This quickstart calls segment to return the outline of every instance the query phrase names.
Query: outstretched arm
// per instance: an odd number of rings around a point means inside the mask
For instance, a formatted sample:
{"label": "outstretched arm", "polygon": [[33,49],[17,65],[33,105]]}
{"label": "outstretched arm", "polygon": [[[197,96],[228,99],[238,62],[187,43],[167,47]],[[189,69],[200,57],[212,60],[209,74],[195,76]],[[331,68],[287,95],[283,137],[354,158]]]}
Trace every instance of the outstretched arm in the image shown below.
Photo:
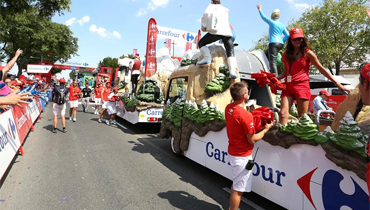
{"label": "outstretched arm", "polygon": [[8,71],[12,69],[16,62],[18,58],[23,52],[21,49],[18,49],[15,54],[15,55],[7,64],[3,69],[2,72],[3,70],[3,77],[0,79],[3,81],[5,81],[7,74]]}
{"label": "outstretched arm", "polygon": [[344,93],[344,91],[350,92],[350,89],[347,88],[342,85],[342,84],[335,80],[334,76],[324,68],[318,59],[316,55],[313,51],[309,50],[307,54],[307,55],[312,63],[320,72],[322,74],[336,85],[340,91]]}
{"label": "outstretched arm", "polygon": [[259,13],[263,21],[270,25],[271,24],[273,23],[271,19],[267,18],[264,14],[262,10],[262,6],[259,4],[258,3],[257,8],[259,11]]}

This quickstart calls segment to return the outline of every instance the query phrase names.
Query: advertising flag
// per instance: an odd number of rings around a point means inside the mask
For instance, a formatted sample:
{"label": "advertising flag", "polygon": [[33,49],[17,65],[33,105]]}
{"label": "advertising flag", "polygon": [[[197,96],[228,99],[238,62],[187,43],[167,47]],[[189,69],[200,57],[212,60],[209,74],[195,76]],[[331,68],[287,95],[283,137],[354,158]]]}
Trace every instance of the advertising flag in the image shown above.
{"label": "advertising flag", "polygon": [[146,54],[145,71],[145,77],[150,77],[155,74],[157,69],[156,54],[156,44],[158,31],[157,26],[156,20],[153,18],[151,18],[148,23],[148,27],[147,44]]}

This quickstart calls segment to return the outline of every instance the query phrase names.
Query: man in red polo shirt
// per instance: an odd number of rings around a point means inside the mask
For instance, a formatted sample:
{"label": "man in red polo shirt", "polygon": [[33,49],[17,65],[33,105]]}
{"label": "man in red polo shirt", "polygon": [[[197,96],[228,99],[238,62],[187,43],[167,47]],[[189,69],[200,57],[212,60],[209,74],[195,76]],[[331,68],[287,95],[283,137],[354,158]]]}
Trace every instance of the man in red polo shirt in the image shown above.
{"label": "man in red polo shirt", "polygon": [[102,88],[100,84],[101,83],[97,83],[96,87],[94,88],[95,100],[95,113],[93,114],[99,115],[99,112],[101,108],[101,96]]}
{"label": "man in red polo shirt", "polygon": [[233,183],[231,187],[231,193],[229,202],[230,210],[237,210],[239,206],[243,193],[244,192],[251,192],[252,176],[252,170],[247,170],[246,166],[249,160],[252,160],[252,155],[254,144],[261,139],[271,127],[272,123],[266,125],[264,129],[259,133],[255,133],[253,118],[252,114],[245,109],[245,103],[248,99],[248,87],[246,83],[242,82],[236,82],[230,88],[230,93],[234,102],[227,105],[225,109],[225,114],[226,128],[229,141],[228,150],[230,164],[232,168],[233,177],[232,178]]}
{"label": "man in red polo shirt", "polygon": [[72,113],[73,115],[73,122],[76,122],[77,113],[78,101],[79,97],[81,97],[81,91],[79,87],[78,86],[78,81],[73,81],[72,85],[69,88],[69,102],[70,108],[69,112],[70,116],[69,120],[72,120]]}
{"label": "man in red polo shirt", "polygon": [[[99,116],[98,122],[100,123],[102,122],[102,118],[104,118],[107,110],[107,106],[109,101],[109,98],[108,98],[111,92],[111,84],[108,82],[106,82],[105,85],[103,84],[101,95],[102,97],[102,109]],[[106,123],[108,125],[109,125],[109,121],[107,118]]]}

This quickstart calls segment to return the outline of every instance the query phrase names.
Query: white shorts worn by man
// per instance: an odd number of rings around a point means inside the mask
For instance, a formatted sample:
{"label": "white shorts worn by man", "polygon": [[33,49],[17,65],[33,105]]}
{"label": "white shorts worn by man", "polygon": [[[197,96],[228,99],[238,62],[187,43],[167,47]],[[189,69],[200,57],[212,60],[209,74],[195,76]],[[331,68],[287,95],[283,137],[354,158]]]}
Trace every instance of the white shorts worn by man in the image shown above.
{"label": "white shorts worn by man", "polygon": [[73,100],[75,101],[69,101],[70,108],[72,108],[76,107],[77,109],[78,105],[78,100]]}
{"label": "white shorts worn by man", "polygon": [[64,116],[65,114],[66,108],[66,104],[62,104],[60,105],[56,103],[53,103],[53,114],[56,115]]}

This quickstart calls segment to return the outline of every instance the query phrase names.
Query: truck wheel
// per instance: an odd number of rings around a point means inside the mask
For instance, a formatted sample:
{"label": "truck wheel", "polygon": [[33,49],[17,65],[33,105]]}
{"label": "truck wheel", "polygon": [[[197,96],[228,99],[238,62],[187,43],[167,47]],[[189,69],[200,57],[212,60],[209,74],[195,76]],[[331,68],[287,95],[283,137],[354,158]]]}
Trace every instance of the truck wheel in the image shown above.
{"label": "truck wheel", "polygon": [[170,139],[170,143],[171,149],[174,155],[178,157],[182,157],[182,156],[181,152],[176,152],[174,148],[174,138],[175,137],[171,136],[168,138]]}

